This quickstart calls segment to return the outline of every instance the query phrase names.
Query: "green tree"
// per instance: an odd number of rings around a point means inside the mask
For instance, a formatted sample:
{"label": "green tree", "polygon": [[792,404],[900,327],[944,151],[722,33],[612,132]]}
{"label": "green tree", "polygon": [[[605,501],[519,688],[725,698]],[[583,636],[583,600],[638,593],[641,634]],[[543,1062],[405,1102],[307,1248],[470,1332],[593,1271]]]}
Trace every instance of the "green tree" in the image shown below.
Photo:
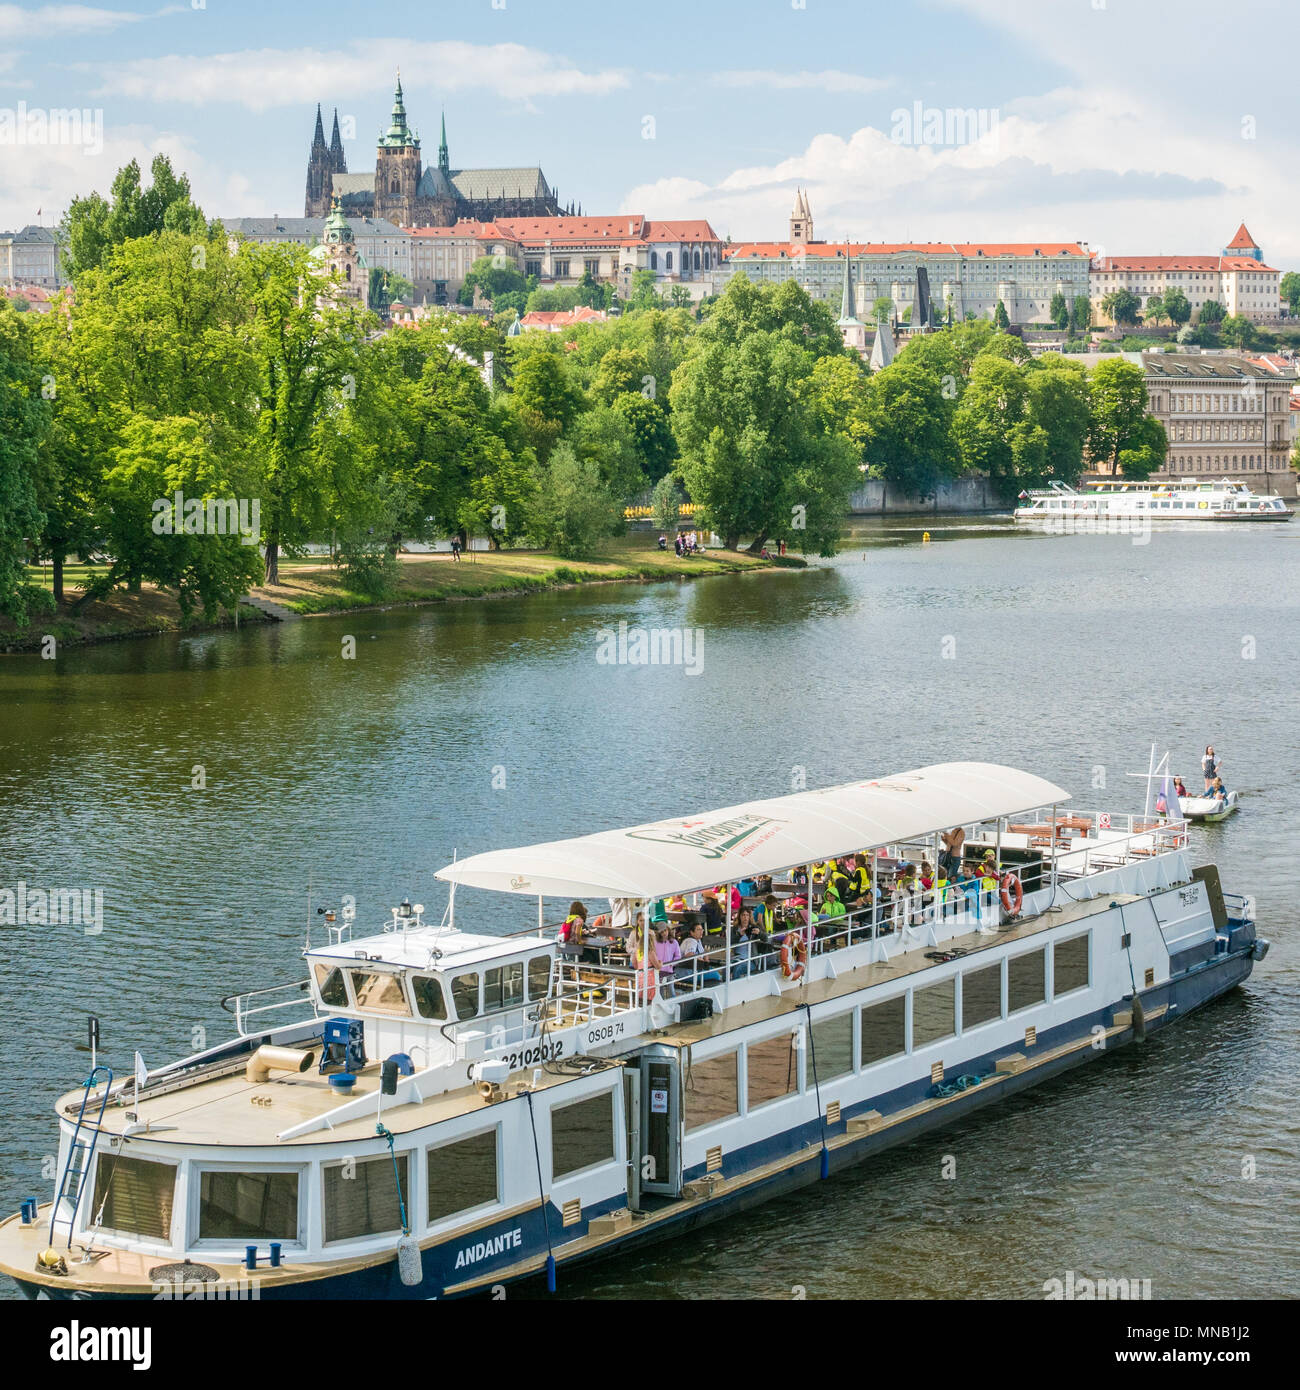
{"label": "green tree", "polygon": [[1124,288],[1118,288],[1107,293],[1101,300],[1102,311],[1117,326],[1136,325],[1141,303],[1139,296]]}
{"label": "green tree", "polygon": [[999,331],[993,333],[979,351],[975,360],[987,355],[998,357],[1017,364],[1023,365],[1031,361],[1032,355],[1022,340],[1009,333]]}
{"label": "green tree", "polygon": [[1049,320],[1057,329],[1065,330],[1069,322],[1069,312],[1064,294],[1058,291],[1052,295],[1049,307]]}
{"label": "green tree", "polygon": [[34,597],[25,569],[28,539],[37,537],[46,522],[38,499],[42,481],[41,450],[49,425],[49,408],[42,395],[41,373],[33,356],[27,323],[0,298],[0,612],[24,624]]}
{"label": "green tree", "polygon": [[1222,304],[1216,300],[1206,300],[1201,306],[1197,318],[1198,324],[1213,327],[1223,322],[1226,316],[1226,312]]}
{"label": "green tree", "polygon": [[893,300],[886,296],[879,296],[873,301],[872,316],[873,323],[877,324],[891,321],[893,316]]}
{"label": "green tree", "polygon": [[1288,306],[1290,313],[1294,315],[1300,312],[1300,273],[1289,271],[1282,275],[1279,286],[1280,299]]}
{"label": "green tree", "polygon": [[577,304],[594,309],[604,309],[608,307],[612,297],[612,286],[598,283],[589,268],[585,268],[577,288]]}
{"label": "green tree", "polygon": [[561,354],[560,345],[548,337],[535,346],[524,347],[519,338],[512,341],[511,348],[514,361],[513,396],[527,429],[529,440],[541,461],[545,462],[558,439],[567,431],[584,407],[585,398],[574,373]]}
{"label": "green tree", "polygon": [[548,464],[542,471],[532,523],[532,535],[538,545],[567,558],[590,555],[602,538],[615,534],[621,524],[621,507],[605,486],[595,460],[581,460],[567,443],[560,443],[554,448]]}
{"label": "green tree", "polygon": [[1159,293],[1153,293],[1147,298],[1144,317],[1152,324],[1158,324],[1166,315],[1163,295]]}
{"label": "green tree", "polygon": [[476,259],[469,270],[457,296],[458,302],[466,306],[473,305],[476,288],[496,308],[508,307],[499,302],[502,296],[524,293],[530,288],[525,277],[516,264],[506,256],[485,255]]}
{"label": "green tree", "polygon": [[612,405],[627,421],[637,448],[640,468],[646,478],[653,482],[660,478],[674,466],[677,456],[676,443],[668,414],[657,399],[652,399],[641,392],[624,392],[614,398]]}
{"label": "green tree", "polygon": [[1026,381],[1028,396],[1027,409],[1029,421],[1043,429],[1045,435],[1044,478],[1053,478],[1075,485],[1083,470],[1083,451],[1090,420],[1090,407],[1087,374],[1083,366],[1057,354],[1045,354],[1035,360],[1036,368],[1028,373]]}
{"label": "green tree", "polygon": [[985,473],[1005,492],[1012,483],[1040,478],[1045,473],[1048,438],[1046,430],[1030,417],[1027,375],[1014,363],[991,354],[982,354],[973,366],[971,378],[953,417],[953,436],[965,471]]}
{"label": "green tree", "polygon": [[956,476],[961,466],[953,438],[954,396],[946,393],[943,379],[903,353],[894,363],[870,378],[865,411],[866,436],[865,455],[871,475],[890,482],[911,496],[930,496],[939,482]]}
{"label": "green tree", "polygon": [[1254,347],[1258,336],[1255,326],[1244,313],[1225,317],[1219,327],[1219,337],[1226,346],[1244,350]]}
{"label": "green tree", "polygon": [[1071,302],[1071,312],[1070,323],[1073,330],[1079,333],[1084,333],[1091,325],[1091,300],[1086,296],[1075,296]]}
{"label": "green tree", "polygon": [[721,325],[707,319],[690,355],[674,375],[670,396],[672,422],[680,453],[679,472],[701,512],[701,520],[724,537],[727,548],[736,549],[743,535],[752,537],[750,550],[759,550],[768,538],[800,539],[803,548],[832,554],[843,523],[849,492],[859,476],[854,448],[847,436],[828,429],[811,391],[812,354],[792,341],[778,316],[778,328],[750,330],[736,339],[731,337],[748,313],[765,311],[747,284],[725,308]]}
{"label": "green tree", "polygon": [[845,355],[846,350],[832,310],[826,303],[812,300],[804,289],[790,279],[775,286],[756,286],[741,272],[730,279],[725,290],[710,308],[697,333],[702,343],[722,342],[738,344],[751,333],[770,332],[812,354],[814,358]]}
{"label": "green tree", "polygon": [[1171,323],[1180,328],[1187,323],[1191,316],[1191,306],[1182,288],[1175,287],[1167,290],[1163,296],[1163,314]]}
{"label": "green tree", "polygon": [[627,312],[633,312],[660,307],[656,285],[657,279],[655,272],[648,269],[638,269],[633,272],[629,297],[626,306]]}
{"label": "green tree", "polygon": [[[1134,470],[1129,476],[1136,476],[1159,443],[1146,423],[1148,398],[1144,372],[1141,367],[1118,358],[1100,363],[1093,369],[1089,382],[1090,421],[1088,435],[1088,452],[1093,464],[1115,472],[1126,464]],[[1158,458],[1145,470],[1149,473],[1163,461],[1164,449],[1160,446]]]}
{"label": "green tree", "polygon": [[644,350],[627,348],[612,348],[601,357],[591,385],[592,394],[598,400],[611,404],[620,395],[631,392],[640,393],[646,386],[651,376],[649,360]]}
{"label": "green tree", "polygon": [[994,327],[1001,330],[1005,330],[1010,327],[1009,320],[1009,316],[1004,302],[1000,298],[996,304],[992,320]]}
{"label": "green tree", "polygon": [[168,157],[159,153],[151,163],[151,186],[142,188],[139,164],[134,159],[115,174],[108,201],[97,193],[73,199],[61,224],[62,259],[66,277],[76,283],[84,271],[100,267],[109,251],[128,240],[168,231],[176,231],[206,241],[205,217],[192,200],[188,178],[175,173]]}
{"label": "green tree", "polygon": [[655,485],[652,494],[652,504],[655,524],[661,532],[675,533],[678,526],[681,506],[685,498],[675,476],[666,472]]}
{"label": "green tree", "polygon": [[641,469],[641,456],[631,424],[626,415],[609,405],[599,403],[577,416],[565,437],[579,459],[594,461],[599,468],[602,481],[612,496],[626,502],[645,489],[647,479]]}

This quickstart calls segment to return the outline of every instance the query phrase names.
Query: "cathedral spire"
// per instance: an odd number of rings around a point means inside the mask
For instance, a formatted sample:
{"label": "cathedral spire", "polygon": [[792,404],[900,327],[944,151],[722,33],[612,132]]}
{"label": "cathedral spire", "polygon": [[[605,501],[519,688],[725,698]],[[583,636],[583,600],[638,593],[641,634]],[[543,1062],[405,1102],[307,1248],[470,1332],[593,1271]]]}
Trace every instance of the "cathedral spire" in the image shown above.
{"label": "cathedral spire", "polygon": [[332,135],[330,145],[330,161],[332,173],[347,173],[346,157],[343,148],[340,134],[337,107],[334,111]]}
{"label": "cathedral spire", "polygon": [[318,103],[316,115],[315,129],[313,139],[313,153],[318,148],[325,148],[325,141],[322,114],[320,104]]}
{"label": "cathedral spire", "polygon": [[441,119],[441,137],[438,152],[438,165],[441,172],[445,175],[449,175],[449,153],[447,141],[444,109]]}

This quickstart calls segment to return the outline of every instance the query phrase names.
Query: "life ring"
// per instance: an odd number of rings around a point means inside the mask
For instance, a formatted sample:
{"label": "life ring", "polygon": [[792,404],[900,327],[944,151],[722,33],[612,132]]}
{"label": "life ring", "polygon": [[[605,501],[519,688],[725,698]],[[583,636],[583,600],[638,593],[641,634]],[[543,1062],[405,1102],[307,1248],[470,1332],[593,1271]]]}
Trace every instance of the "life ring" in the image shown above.
{"label": "life ring", "polygon": [[792,930],[787,933],[780,949],[780,960],[783,975],[788,979],[797,980],[804,974],[805,968],[804,959],[807,953],[807,947],[801,932]]}
{"label": "life ring", "polygon": [[1009,871],[1002,880],[1000,895],[1003,908],[1010,915],[1015,915],[1019,913],[1023,902],[1023,890],[1021,882],[1017,875]]}
{"label": "life ring", "polygon": [[1263,511],[1267,510],[1267,504],[1261,500],[1257,505],[1257,511]]}

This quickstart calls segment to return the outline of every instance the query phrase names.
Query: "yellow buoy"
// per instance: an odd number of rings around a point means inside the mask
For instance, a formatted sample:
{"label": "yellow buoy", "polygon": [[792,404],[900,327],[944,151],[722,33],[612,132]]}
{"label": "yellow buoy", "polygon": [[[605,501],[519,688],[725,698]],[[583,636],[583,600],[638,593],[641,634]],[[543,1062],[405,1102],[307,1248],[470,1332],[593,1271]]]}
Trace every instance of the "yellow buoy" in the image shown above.
{"label": "yellow buoy", "polygon": [[924,531],[922,539],[924,543],[929,543],[931,539],[929,531]]}

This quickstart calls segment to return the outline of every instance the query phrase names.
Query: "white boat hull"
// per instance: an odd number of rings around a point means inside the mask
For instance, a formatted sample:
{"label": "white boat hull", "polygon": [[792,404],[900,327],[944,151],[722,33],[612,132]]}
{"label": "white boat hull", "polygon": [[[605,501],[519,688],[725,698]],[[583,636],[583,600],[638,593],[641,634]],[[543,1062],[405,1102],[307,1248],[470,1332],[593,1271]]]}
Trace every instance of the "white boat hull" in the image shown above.
{"label": "white boat hull", "polygon": [[1238,806],[1239,794],[1235,791],[1230,791],[1224,801],[1211,797],[1193,797],[1179,798],[1181,813],[1189,820],[1205,822],[1215,822],[1222,821],[1235,812]]}

